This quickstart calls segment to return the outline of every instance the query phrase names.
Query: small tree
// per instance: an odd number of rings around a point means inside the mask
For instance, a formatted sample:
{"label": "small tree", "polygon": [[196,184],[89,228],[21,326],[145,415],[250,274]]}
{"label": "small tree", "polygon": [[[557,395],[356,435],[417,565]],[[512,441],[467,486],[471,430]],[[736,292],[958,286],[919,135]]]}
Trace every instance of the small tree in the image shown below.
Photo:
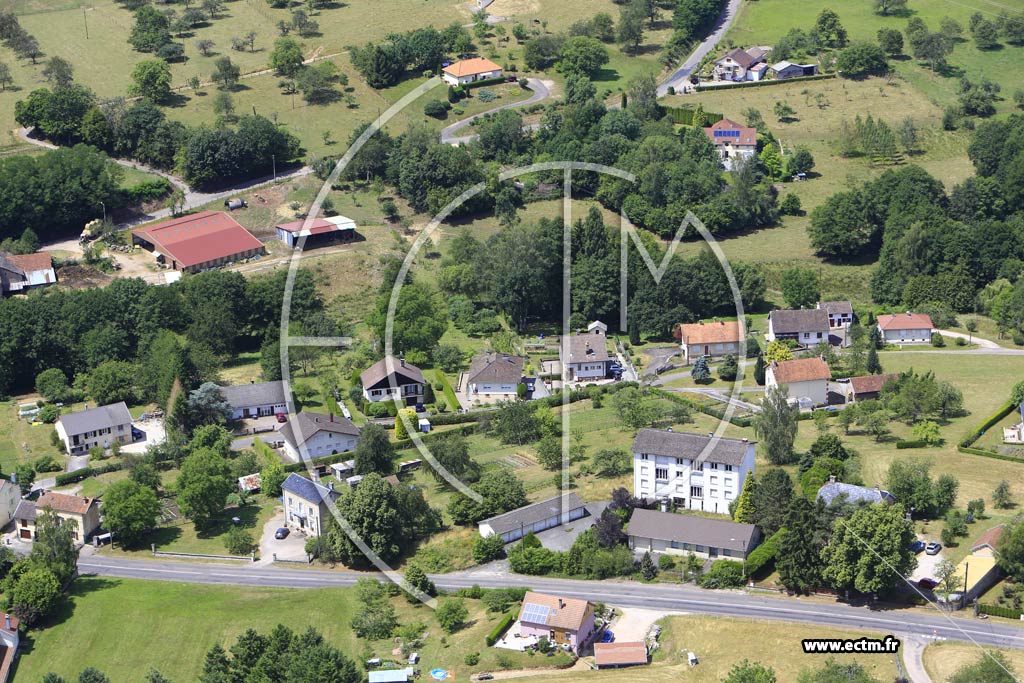
{"label": "small tree", "polygon": [[447,598],[440,603],[435,613],[438,622],[444,631],[450,634],[459,630],[464,624],[468,616],[468,610],[463,599],[459,598]]}
{"label": "small tree", "polygon": [[883,370],[879,359],[877,350],[874,345],[870,345],[867,352],[866,359],[866,368],[868,373],[873,374],[881,374]]}
{"label": "small tree", "polygon": [[656,578],[658,573],[657,567],[654,563],[649,551],[644,553],[641,563],[641,574],[644,580],[650,581]]}
{"label": "small tree", "polygon": [[782,122],[786,121],[795,115],[795,110],[785,101],[776,101],[773,106],[773,111],[778,121]]}
{"label": "small tree", "polygon": [[763,355],[759,354],[756,359],[754,370],[754,376],[755,382],[760,386],[764,386],[766,379],[766,363]]}
{"label": "small tree", "polygon": [[796,436],[798,411],[797,407],[789,404],[788,393],[784,387],[774,386],[768,389],[762,402],[762,412],[755,418],[754,428],[767,458],[772,464],[781,465],[791,461],[793,454],[793,444]]}
{"label": "small tree", "polygon": [[[407,567],[404,578],[407,584],[414,589],[427,595],[431,596],[436,594],[436,587],[423,570],[418,564],[412,563]],[[408,596],[413,600],[416,598]]]}
{"label": "small tree", "polygon": [[977,321],[973,319],[965,321],[965,328],[969,333],[969,337],[968,344],[972,343],[973,339],[973,335],[978,329]]}
{"label": "small tree", "polygon": [[1004,479],[999,482],[992,495],[993,503],[997,509],[1007,509],[1013,506],[1013,502],[1009,482]]}
{"label": "small tree", "polygon": [[706,358],[703,356],[698,356],[691,370],[691,377],[698,383],[706,383],[710,378],[710,372]]}
{"label": "small tree", "polygon": [[731,354],[727,354],[724,358],[718,369],[718,374],[721,380],[731,382],[736,380],[739,373],[739,368],[736,357]]}
{"label": "small tree", "polygon": [[225,540],[225,546],[229,553],[236,555],[247,555],[252,552],[254,545],[254,539],[251,533],[242,527],[233,525],[226,535]]}

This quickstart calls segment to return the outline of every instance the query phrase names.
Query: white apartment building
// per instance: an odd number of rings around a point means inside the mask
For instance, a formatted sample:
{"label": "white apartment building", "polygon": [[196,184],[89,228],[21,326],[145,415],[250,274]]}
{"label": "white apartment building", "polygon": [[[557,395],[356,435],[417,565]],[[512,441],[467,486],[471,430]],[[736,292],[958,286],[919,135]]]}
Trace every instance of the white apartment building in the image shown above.
{"label": "white apartment building", "polygon": [[638,432],[633,445],[634,465],[634,495],[640,498],[665,500],[678,508],[724,514],[728,514],[730,503],[740,494],[746,478],[755,471],[755,441],[721,438],[704,454],[705,449],[714,440],[712,436],[652,429],[643,429]]}

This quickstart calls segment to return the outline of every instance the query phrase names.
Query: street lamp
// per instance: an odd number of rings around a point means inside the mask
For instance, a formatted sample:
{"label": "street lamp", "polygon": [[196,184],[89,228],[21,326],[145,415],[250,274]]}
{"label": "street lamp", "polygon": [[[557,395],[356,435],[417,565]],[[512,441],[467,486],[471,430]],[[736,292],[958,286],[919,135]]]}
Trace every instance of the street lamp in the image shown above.
{"label": "street lamp", "polygon": [[106,223],[107,219],[105,205],[106,204],[102,201],[98,200],[101,205],[103,212],[103,222]]}

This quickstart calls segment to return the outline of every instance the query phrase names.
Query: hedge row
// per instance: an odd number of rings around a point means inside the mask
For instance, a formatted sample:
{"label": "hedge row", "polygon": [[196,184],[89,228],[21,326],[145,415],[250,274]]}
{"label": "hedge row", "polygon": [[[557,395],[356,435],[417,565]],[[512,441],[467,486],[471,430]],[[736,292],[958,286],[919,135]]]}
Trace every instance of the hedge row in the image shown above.
{"label": "hedge row", "polygon": [[123,462],[112,462],[107,464],[94,467],[88,467],[71,472],[64,472],[55,476],[56,486],[63,486],[79,482],[87,478],[124,469],[125,465]]}
{"label": "hedge row", "polygon": [[991,427],[999,422],[1017,407],[1012,403],[1008,401],[999,408],[984,421],[970,434],[958,444],[962,447],[969,447],[983,434]]}
{"label": "hedge row", "polygon": [[928,442],[924,440],[902,440],[896,442],[896,449],[910,449],[923,448],[929,446]]}
{"label": "hedge row", "polygon": [[511,612],[504,615],[486,637],[486,643],[488,647],[494,646],[495,643],[499,640],[502,635],[511,625],[515,619],[515,614]]}
{"label": "hedge row", "polygon": [[958,452],[996,459],[1011,462],[1019,463],[1024,462],[1020,457],[1012,456],[978,448],[963,446],[958,446]]}
{"label": "hedge row", "polygon": [[121,193],[125,200],[130,204],[137,204],[146,201],[152,201],[160,199],[170,194],[174,189],[171,183],[165,178],[160,177],[155,179],[145,181],[129,188],[123,189]]}
{"label": "hedge row", "polygon": [[[428,434],[421,434],[420,437],[424,444],[428,444],[453,434],[459,434],[465,436],[473,435],[477,428],[477,424],[470,424],[462,425],[454,429],[448,430],[441,432],[432,432]],[[411,438],[407,438],[396,441],[396,450],[405,450],[416,449],[416,445]]]}
{"label": "hedge row", "polygon": [[696,92],[709,91],[714,91],[741,88],[757,87],[779,85],[798,82],[829,79],[836,78],[838,74],[832,73],[830,74],[820,74],[813,76],[807,76],[790,78],[779,80],[748,81],[736,83],[730,83],[721,85],[709,86],[698,85],[694,88]]}
{"label": "hedge row", "polygon": [[478,421],[481,412],[448,412],[446,413],[439,413],[429,416],[430,423],[435,426],[461,424]]}
{"label": "hedge row", "polygon": [[770,537],[753,551],[749,555],[746,562],[746,571],[748,576],[752,576],[757,574],[763,569],[773,564],[778,554],[781,541],[783,537],[787,532],[785,528],[780,528],[777,532]]}
{"label": "hedge row", "polygon": [[[692,125],[694,110],[682,107],[663,107],[663,111],[672,118],[673,124],[688,125]],[[705,124],[710,126],[724,118],[724,114],[711,112],[704,112]]]}
{"label": "hedge row", "polygon": [[1024,613],[1019,610],[998,605],[978,604],[978,611],[981,613],[1010,619],[1019,620]]}

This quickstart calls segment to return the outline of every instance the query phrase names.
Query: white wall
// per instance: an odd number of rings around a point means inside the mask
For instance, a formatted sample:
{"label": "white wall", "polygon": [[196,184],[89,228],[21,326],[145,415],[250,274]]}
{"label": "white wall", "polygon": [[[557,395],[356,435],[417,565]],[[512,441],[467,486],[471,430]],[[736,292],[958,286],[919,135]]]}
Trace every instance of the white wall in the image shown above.
{"label": "white wall", "polygon": [[[689,509],[722,514],[728,514],[729,503],[738,496],[748,475],[755,470],[755,446],[750,443],[742,464],[729,467],[720,463],[704,462],[704,470],[694,469],[691,459],[649,455],[634,452],[634,496],[647,498],[672,498],[678,506]],[[701,487],[701,497],[692,497],[691,487]],[[659,470],[665,470],[667,477],[658,478]]]}
{"label": "white wall", "polygon": [[312,458],[355,450],[358,440],[356,436],[343,434],[339,434],[322,430],[315,434],[306,441],[304,449],[297,449],[285,440],[285,449],[295,461],[301,458],[300,451],[304,450]]}
{"label": "white wall", "polygon": [[884,339],[888,343],[930,343],[931,339],[931,329],[902,330],[896,329],[883,330]]}

